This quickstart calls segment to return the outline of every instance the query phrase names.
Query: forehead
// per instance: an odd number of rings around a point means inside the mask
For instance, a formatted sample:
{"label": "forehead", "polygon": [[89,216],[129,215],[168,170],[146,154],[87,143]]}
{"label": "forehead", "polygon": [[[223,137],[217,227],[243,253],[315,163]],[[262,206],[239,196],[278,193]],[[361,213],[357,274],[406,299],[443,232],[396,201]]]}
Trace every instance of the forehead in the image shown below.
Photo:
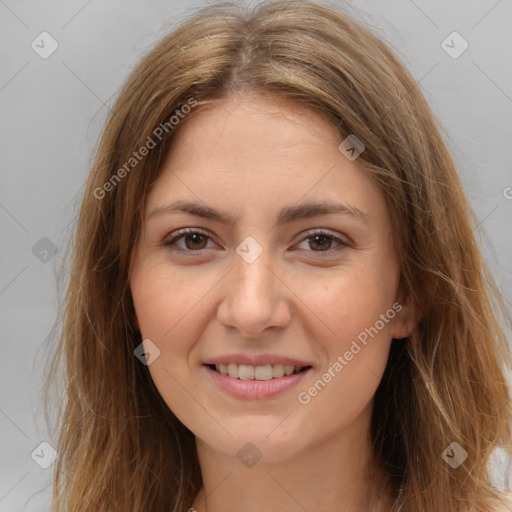
{"label": "forehead", "polygon": [[242,170],[250,165],[250,156],[258,156],[257,161],[273,160],[277,157],[287,155],[287,160],[297,156],[302,156],[320,143],[337,145],[338,133],[325,114],[298,102],[279,97],[254,93],[246,94],[236,93],[215,104],[204,106],[196,110],[178,131],[171,147],[169,158],[174,159],[185,156],[180,150],[183,145],[191,145],[197,142],[194,154],[188,153],[187,159],[194,160],[208,153],[222,158],[227,162],[237,161],[242,163]]}
{"label": "forehead", "polygon": [[338,147],[343,138],[324,115],[297,102],[253,94],[249,96],[236,95],[218,104],[200,108],[177,131],[161,172],[148,197],[148,212],[170,200],[179,199],[200,202],[216,209],[230,209],[240,215],[249,210],[262,215],[276,211],[285,204],[340,200],[362,211],[368,210],[370,216],[383,214],[385,208],[381,192],[357,160],[351,161],[342,154]]}

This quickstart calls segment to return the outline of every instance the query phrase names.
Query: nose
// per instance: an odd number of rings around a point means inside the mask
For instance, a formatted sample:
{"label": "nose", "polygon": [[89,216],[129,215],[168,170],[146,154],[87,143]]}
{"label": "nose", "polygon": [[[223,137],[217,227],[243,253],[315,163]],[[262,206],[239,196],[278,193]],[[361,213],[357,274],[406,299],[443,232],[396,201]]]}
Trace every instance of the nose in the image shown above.
{"label": "nose", "polygon": [[272,328],[285,328],[291,320],[291,314],[289,298],[292,293],[283,281],[278,275],[278,269],[269,252],[264,250],[256,260],[249,263],[237,254],[234,254],[233,266],[231,270],[223,281],[222,294],[222,300],[217,311],[217,318],[222,325],[228,328],[235,328],[245,337],[257,338],[266,330]]}

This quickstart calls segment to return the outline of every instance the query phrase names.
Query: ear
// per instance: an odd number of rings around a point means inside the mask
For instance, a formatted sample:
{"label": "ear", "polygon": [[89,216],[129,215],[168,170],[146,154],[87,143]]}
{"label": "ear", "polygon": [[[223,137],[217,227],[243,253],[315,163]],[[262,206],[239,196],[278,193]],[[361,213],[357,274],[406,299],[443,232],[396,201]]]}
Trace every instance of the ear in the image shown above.
{"label": "ear", "polygon": [[405,287],[401,282],[393,307],[397,313],[393,321],[393,325],[391,333],[392,338],[401,339],[406,338],[412,334],[418,323],[421,317],[421,313],[417,304],[413,299],[410,292],[406,291]]}

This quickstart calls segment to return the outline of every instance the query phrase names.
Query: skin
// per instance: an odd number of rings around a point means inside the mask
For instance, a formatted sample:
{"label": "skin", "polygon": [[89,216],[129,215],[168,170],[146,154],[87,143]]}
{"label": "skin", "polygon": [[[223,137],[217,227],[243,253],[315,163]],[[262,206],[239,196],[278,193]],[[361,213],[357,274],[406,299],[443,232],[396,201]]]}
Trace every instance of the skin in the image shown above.
{"label": "skin", "polygon": [[[399,288],[399,271],[391,239],[391,226],[384,198],[357,160],[349,161],[337,148],[343,139],[320,113],[288,100],[248,93],[229,96],[220,105],[199,109],[181,125],[161,174],[148,194],[145,228],[132,260],[129,280],[142,339],[150,339],[161,351],[148,368],[158,390],[172,411],[195,435],[204,486],[192,506],[199,512],[229,510],[259,511],[381,511],[386,482],[378,468],[366,469],[371,459],[369,428],[374,394],[386,366],[391,339],[406,337],[415,326],[415,310]],[[235,353],[287,355],[308,362],[314,367],[298,386],[271,398],[246,400],[228,395],[215,384],[202,365],[210,357]],[[305,406],[296,397],[318,380],[349,347],[358,334],[374,324],[397,301],[403,307],[333,379]],[[276,213],[281,207],[328,200],[350,205],[367,214],[367,222],[348,214],[332,213],[276,225]],[[168,212],[148,217],[154,209],[176,199],[194,201],[237,217],[233,227],[185,212]],[[247,263],[235,250],[248,235],[254,238],[264,251],[253,263]],[[262,457],[253,467],[245,467],[236,454],[248,442],[255,444]],[[181,228],[198,228],[209,236],[176,240],[174,250],[164,245]],[[347,244],[342,246],[333,238],[316,239],[306,231],[324,229]]]}

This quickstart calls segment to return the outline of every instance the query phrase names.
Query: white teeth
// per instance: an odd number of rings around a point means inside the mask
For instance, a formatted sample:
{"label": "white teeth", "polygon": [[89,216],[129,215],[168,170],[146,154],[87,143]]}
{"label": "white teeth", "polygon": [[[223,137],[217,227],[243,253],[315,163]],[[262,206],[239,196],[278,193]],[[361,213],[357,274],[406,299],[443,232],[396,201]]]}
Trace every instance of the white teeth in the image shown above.
{"label": "white teeth", "polygon": [[246,365],[229,364],[224,364],[215,364],[216,371],[224,375],[229,375],[231,378],[243,380],[255,380],[264,381],[291,375],[299,371],[302,367],[296,367],[292,365],[285,365],[281,364],[257,366]]}
{"label": "white teeth", "polygon": [[285,375],[284,370],[284,365],[282,364],[277,364],[272,366],[272,371],[274,379],[275,378],[280,378],[284,376]]}
{"label": "white teeth", "polygon": [[238,365],[234,364],[228,364],[228,375],[232,378],[238,378]]}
{"label": "white teeth", "polygon": [[271,380],[273,377],[273,370],[271,365],[267,365],[265,366],[259,366],[255,367],[255,373],[254,371],[255,379],[258,380],[262,381],[267,380]]}
{"label": "white teeth", "polygon": [[253,380],[255,377],[255,368],[254,366],[244,365],[239,365],[238,368],[238,378],[242,380]]}
{"label": "white teeth", "polygon": [[291,375],[294,371],[294,366],[292,365],[284,365],[284,372],[286,376]]}

